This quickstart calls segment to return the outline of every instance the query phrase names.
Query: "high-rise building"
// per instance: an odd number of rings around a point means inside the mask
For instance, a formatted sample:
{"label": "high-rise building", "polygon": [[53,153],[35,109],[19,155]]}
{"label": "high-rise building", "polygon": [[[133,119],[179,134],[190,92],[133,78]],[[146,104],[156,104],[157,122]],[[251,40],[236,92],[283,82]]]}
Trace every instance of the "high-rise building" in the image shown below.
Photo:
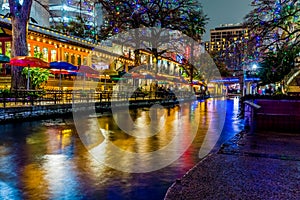
{"label": "high-rise building", "polygon": [[215,51],[219,51],[227,49],[230,45],[239,41],[242,41],[249,38],[248,28],[243,26],[240,24],[224,24],[226,25],[221,25],[221,26],[214,29],[210,30],[210,39],[209,50],[210,52]]}
{"label": "high-rise building", "polygon": [[206,52],[209,52],[210,50],[210,42],[209,41],[205,41],[203,44]]}
{"label": "high-rise building", "polygon": [[[93,27],[98,27],[102,25],[103,21],[103,15],[101,3],[96,0],[33,0],[30,17],[34,20],[29,21],[32,23],[36,23],[40,26],[49,28],[51,25],[55,26],[55,24],[60,22],[67,23],[73,20],[78,20],[78,17],[80,17],[84,23]],[[0,0],[0,14],[5,15],[10,12],[8,0]]]}
{"label": "high-rise building", "polygon": [[49,0],[49,9],[51,16],[50,20],[49,20],[51,25],[55,25],[55,23],[60,22],[67,23],[73,20],[74,21],[78,20],[78,17],[81,18],[84,23],[88,25],[95,26],[101,26],[103,17],[101,4],[99,3],[95,0]]}
{"label": "high-rise building", "polygon": [[[30,16],[31,18],[30,23],[35,23],[40,26],[47,27],[51,26],[49,24],[49,22],[50,14],[48,5],[49,1],[50,0],[33,0],[32,5]],[[8,0],[0,0],[0,13],[1,15],[5,15],[9,13],[10,12]]]}

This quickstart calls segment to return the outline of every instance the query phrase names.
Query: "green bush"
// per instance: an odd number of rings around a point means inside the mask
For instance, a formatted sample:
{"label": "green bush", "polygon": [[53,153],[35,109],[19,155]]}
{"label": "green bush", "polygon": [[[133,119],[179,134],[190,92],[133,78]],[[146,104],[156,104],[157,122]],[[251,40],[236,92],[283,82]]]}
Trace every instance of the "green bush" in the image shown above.
{"label": "green bush", "polygon": [[10,89],[6,88],[2,89],[0,89],[0,97],[10,97],[11,96],[11,92]]}

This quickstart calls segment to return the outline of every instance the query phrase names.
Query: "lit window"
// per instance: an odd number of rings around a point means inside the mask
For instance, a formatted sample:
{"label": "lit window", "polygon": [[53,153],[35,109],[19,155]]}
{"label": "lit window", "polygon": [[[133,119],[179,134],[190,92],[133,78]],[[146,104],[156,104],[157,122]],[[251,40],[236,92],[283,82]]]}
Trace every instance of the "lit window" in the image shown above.
{"label": "lit window", "polygon": [[77,65],[80,66],[81,64],[81,56],[79,54],[77,57]]}
{"label": "lit window", "polygon": [[75,55],[73,53],[71,56],[71,63],[74,64],[75,64]]}
{"label": "lit window", "polygon": [[40,47],[38,46],[34,46],[34,57],[38,58],[42,58],[42,52],[40,51]]}
{"label": "lit window", "polygon": [[32,45],[28,44],[28,56],[31,56],[31,46]]}
{"label": "lit window", "polygon": [[5,55],[9,57],[11,57],[11,42],[5,42]]}
{"label": "lit window", "polygon": [[0,52],[2,55],[2,42],[0,42]]}
{"label": "lit window", "polygon": [[70,53],[66,52],[64,54],[64,61],[68,62],[69,60],[69,54]]}
{"label": "lit window", "polygon": [[43,48],[42,55],[43,61],[44,59],[47,63],[48,61],[48,48]]}
{"label": "lit window", "polygon": [[51,50],[51,62],[58,60],[57,59],[57,51],[55,50]]}

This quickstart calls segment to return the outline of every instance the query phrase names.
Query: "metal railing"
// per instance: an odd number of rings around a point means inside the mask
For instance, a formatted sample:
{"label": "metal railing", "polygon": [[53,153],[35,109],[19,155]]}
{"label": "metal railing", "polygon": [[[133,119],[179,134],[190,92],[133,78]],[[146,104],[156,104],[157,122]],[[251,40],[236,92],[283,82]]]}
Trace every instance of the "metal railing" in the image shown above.
{"label": "metal railing", "polygon": [[0,108],[13,107],[23,106],[44,105],[69,104],[74,103],[96,102],[121,101],[144,100],[146,99],[151,100],[166,100],[185,99],[189,99],[193,98],[193,93],[186,91],[180,91],[175,94],[171,92],[164,91],[148,92],[134,91],[136,92],[122,91],[115,92],[111,91],[105,91],[83,90],[44,90],[21,90],[10,93],[4,92],[0,93]]}

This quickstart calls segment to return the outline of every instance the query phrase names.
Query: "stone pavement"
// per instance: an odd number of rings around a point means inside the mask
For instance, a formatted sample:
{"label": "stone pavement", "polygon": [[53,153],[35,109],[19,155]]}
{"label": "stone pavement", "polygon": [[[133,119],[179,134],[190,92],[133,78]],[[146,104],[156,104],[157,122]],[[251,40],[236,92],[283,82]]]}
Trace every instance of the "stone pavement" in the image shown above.
{"label": "stone pavement", "polygon": [[165,197],[166,200],[180,200],[223,199],[240,199],[244,200],[249,199],[300,199],[300,133],[287,133],[265,132],[253,133],[253,134],[242,132],[229,141],[222,145],[218,153],[211,154],[202,160],[182,178],[177,180],[169,189]]}

